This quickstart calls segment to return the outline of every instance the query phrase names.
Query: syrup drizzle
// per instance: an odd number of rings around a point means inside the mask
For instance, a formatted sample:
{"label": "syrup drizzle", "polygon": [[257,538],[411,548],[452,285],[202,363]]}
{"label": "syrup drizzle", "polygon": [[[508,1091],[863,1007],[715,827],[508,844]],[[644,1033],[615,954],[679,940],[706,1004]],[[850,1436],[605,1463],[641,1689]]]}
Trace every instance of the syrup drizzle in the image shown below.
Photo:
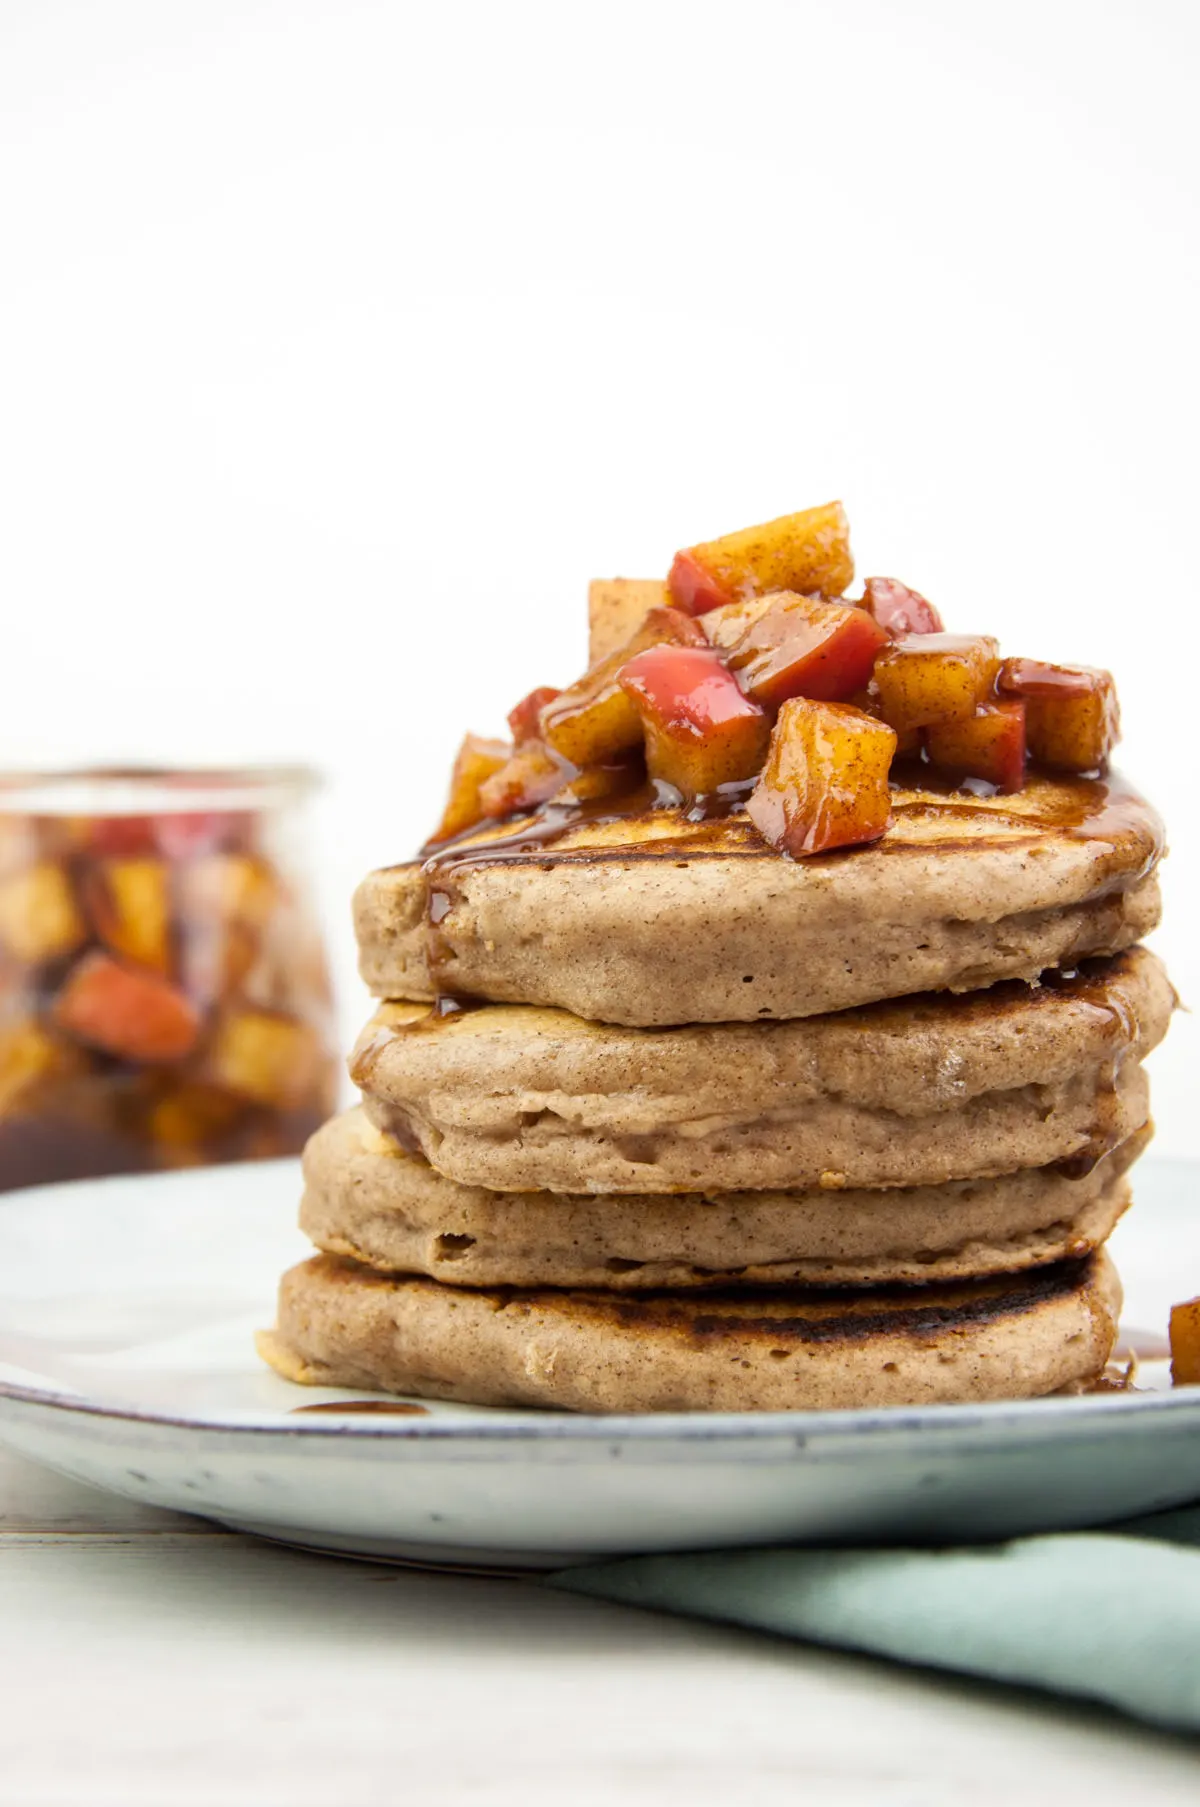
{"label": "syrup drizzle", "polygon": [[1125,1061],[1135,1054],[1140,1036],[1140,1021],[1118,978],[1108,975],[1093,962],[1085,961],[1080,967],[1046,972],[1040,982],[1045,989],[1063,992],[1103,1013],[1107,1017],[1113,1045],[1112,1055],[1101,1072],[1095,1100],[1095,1115],[1087,1141],[1076,1153],[1058,1160],[1054,1169],[1066,1179],[1084,1179],[1123,1142],[1125,1132],[1121,1120],[1120,1080]]}

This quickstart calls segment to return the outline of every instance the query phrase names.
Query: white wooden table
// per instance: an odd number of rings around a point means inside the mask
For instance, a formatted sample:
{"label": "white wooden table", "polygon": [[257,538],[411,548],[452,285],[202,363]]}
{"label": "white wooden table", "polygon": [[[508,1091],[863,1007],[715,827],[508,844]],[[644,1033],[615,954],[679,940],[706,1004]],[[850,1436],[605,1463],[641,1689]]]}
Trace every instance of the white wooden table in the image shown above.
{"label": "white wooden table", "polygon": [[396,1802],[544,1807],[834,1804],[838,1807],[990,1807],[990,1803],[1171,1807],[1200,1799],[1200,1747],[1103,1714],[774,1640],[558,1595],[533,1584],[429,1574],[316,1557],[256,1543],[191,1519],[138,1507],[54,1477],[0,1450],[0,1802],[5,1807],[348,1807]]}

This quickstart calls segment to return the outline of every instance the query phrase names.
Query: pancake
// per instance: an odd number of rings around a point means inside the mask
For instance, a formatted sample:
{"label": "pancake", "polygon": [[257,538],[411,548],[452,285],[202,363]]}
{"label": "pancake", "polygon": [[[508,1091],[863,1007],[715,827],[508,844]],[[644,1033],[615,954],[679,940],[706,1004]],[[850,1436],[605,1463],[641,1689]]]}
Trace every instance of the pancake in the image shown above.
{"label": "pancake", "polygon": [[1106,1239],[1130,1200],[1126,1171],[1150,1138],[1148,1129],[1075,1179],[1052,1168],[1025,1170],[988,1180],[907,1189],[615,1196],[497,1193],[448,1180],[372,1126],[359,1108],[331,1121],[312,1137],[304,1153],[305,1188],[299,1226],[319,1248],[385,1272],[419,1274],[465,1287],[550,1286],[636,1291],[792,1284],[842,1287],[955,1280],[1016,1271],[1090,1253]]}
{"label": "pancake", "polygon": [[1101,1373],[1115,1339],[1121,1288],[1104,1251],[1084,1260],[964,1285],[892,1290],[853,1296],[792,1289],[757,1295],[468,1290],[421,1278],[391,1279],[323,1254],[289,1271],[281,1283],[278,1328],[259,1337],[259,1352],[281,1375],[304,1384],[363,1388],[485,1405],[544,1407],[586,1412],[734,1411],[917,1405],[1034,1397],[1086,1382]]}
{"label": "pancake", "polygon": [[927,1185],[1006,1173],[1066,1160],[1082,1165],[1138,1132],[1149,1116],[1142,1058],[1165,1034],[1175,996],[1157,957],[1141,948],[1036,988],[1012,982],[968,996],[934,995],[814,1019],[654,1030],[591,1024],[563,1011],[491,1005],[445,1018],[415,1005],[385,1005],[364,1033],[350,1065],[371,1119],[456,1182],[499,1190],[616,1193]]}
{"label": "pancake", "polygon": [[694,821],[675,808],[618,815],[561,810],[467,835],[426,863],[397,866],[370,874],[355,893],[355,917],[362,976],[377,997],[422,1000],[444,993],[565,1008],[590,1020],[642,1026],[805,1017],[929,990],[971,990],[1129,947],[1155,926],[1160,912],[1155,867],[1162,851],[1162,826],[1149,804],[1120,780],[1032,778],[1016,795],[983,797],[956,790],[893,790],[894,824],[880,841],[798,862],[784,858],[764,843],[742,811],[714,821]]}

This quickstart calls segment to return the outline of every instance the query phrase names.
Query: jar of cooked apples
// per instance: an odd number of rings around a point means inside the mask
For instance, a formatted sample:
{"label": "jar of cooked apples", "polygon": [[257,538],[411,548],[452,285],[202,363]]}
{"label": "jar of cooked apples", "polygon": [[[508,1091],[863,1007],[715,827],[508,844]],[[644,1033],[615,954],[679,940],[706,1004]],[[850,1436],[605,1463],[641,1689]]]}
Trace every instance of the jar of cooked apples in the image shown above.
{"label": "jar of cooked apples", "polygon": [[49,1181],[295,1154],[335,1104],[340,1071],[328,968],[303,855],[303,819],[314,776],[303,769],[198,771],[102,770],[0,777],[0,1190]]}

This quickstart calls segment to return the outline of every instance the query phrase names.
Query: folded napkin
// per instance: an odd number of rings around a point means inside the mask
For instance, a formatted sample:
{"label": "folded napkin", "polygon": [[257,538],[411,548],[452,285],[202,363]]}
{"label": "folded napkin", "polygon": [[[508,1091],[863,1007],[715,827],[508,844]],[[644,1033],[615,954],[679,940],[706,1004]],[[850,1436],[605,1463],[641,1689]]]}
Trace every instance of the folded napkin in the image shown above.
{"label": "folded napkin", "polygon": [[624,1559],[561,1571],[551,1579],[552,1586],[645,1608],[680,1612],[919,1664],[1099,1700],[1137,1717],[1179,1730],[1200,1732],[1200,1509],[1199,1505],[1095,1531],[1036,1536],[997,1545],[946,1549],[868,1549],[766,1548]]}

